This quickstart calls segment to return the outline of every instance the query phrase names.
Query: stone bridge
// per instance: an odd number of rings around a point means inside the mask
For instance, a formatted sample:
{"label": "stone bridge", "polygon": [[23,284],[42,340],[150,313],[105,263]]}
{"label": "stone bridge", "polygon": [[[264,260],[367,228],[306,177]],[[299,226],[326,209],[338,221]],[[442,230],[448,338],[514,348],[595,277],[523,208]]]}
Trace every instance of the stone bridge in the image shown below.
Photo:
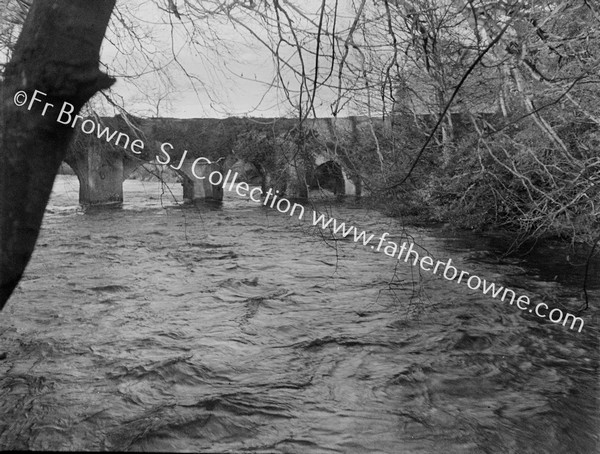
{"label": "stone bridge", "polygon": [[224,174],[229,170],[239,173],[238,182],[254,176],[265,190],[270,187],[289,198],[307,198],[311,189],[325,188],[337,195],[361,195],[363,178],[342,144],[352,142],[352,137],[365,132],[369,119],[362,117],[307,119],[299,129],[297,119],[230,118],[226,119],[183,119],[163,118],[145,119],[117,116],[103,117],[75,118],[73,125],[77,133],[65,161],[77,175],[80,185],[79,201],[83,205],[121,204],[123,200],[123,182],[136,168],[145,163],[168,165],[182,177],[184,201],[209,200],[223,200],[223,187],[209,183],[209,175],[216,170]]}

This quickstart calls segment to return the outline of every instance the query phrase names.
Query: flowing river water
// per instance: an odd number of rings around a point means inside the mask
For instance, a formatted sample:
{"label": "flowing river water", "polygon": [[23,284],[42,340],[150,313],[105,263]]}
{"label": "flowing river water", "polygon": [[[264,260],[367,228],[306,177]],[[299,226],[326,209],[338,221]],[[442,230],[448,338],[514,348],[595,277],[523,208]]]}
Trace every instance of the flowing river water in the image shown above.
{"label": "flowing river water", "polygon": [[[227,192],[222,207],[180,207],[160,184],[126,180],[124,209],[82,212],[77,206],[77,179],[68,175],[58,177],[35,253],[21,284],[0,317],[0,449],[324,453],[598,453],[600,428],[599,345],[600,266],[595,260],[590,271],[589,295],[591,307],[583,316],[586,323],[581,333],[540,319],[469,288],[423,271],[348,240],[335,240],[310,225]],[[453,233],[437,227],[414,228],[350,202],[335,204],[320,202],[319,209],[377,235],[389,231],[392,239],[411,237],[436,259],[452,259],[456,266],[530,296],[533,301],[559,302],[571,311],[581,305],[582,266],[565,265],[565,251],[547,247],[526,260],[517,256],[501,258],[495,238]]]}

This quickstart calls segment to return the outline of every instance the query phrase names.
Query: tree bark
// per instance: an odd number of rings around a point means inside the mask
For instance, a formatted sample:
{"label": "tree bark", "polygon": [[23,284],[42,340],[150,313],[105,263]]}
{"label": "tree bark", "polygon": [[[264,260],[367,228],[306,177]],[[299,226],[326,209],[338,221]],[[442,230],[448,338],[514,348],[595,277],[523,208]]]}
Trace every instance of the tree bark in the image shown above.
{"label": "tree bark", "polygon": [[[20,280],[34,249],[46,207],[58,169],[65,156],[74,131],[71,126],[57,123],[58,114],[65,102],[72,104],[76,114],[93,94],[112,85],[114,80],[99,70],[99,50],[116,0],[34,0],[16,45],[11,61],[6,67],[1,88],[0,105],[0,309],[2,309]],[[14,99],[22,101],[26,94],[28,102],[20,108]],[[35,97],[42,101],[31,102],[37,89],[38,93]]]}

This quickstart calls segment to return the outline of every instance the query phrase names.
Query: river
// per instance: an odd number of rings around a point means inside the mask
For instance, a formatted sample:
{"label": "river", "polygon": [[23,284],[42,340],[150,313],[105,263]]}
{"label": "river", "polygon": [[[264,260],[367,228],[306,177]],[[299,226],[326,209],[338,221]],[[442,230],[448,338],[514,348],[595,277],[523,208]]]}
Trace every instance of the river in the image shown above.
{"label": "river", "polygon": [[[600,428],[599,347],[600,265],[593,262],[589,291],[591,307],[583,316],[586,323],[581,333],[534,317],[488,296],[418,269],[348,240],[334,240],[307,224],[227,192],[222,206],[182,207],[161,184],[126,180],[124,208],[84,211],[77,207],[77,179],[72,176],[58,176],[37,247],[22,283],[0,316],[0,449],[317,453],[598,453]],[[572,310],[581,303],[582,266],[565,266],[565,251],[548,247],[529,258],[500,256],[495,237],[454,233],[441,227],[415,228],[353,203],[321,202],[318,209],[373,233],[390,232],[392,239],[411,237],[437,259],[451,258],[456,266],[529,295],[535,301],[557,301]],[[173,185],[174,196],[181,198],[181,189]]]}

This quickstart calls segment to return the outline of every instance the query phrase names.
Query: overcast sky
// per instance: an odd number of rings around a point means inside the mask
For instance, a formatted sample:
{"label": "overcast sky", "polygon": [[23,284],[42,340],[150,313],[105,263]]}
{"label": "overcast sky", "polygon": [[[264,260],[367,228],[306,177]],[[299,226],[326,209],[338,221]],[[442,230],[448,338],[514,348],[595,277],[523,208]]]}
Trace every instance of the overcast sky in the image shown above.
{"label": "overcast sky", "polygon": [[[235,29],[232,24],[224,20],[198,21],[192,23],[185,16],[182,21],[160,10],[151,1],[138,2],[119,2],[113,18],[113,25],[107,35],[101,59],[108,67],[108,71],[117,76],[117,82],[113,88],[113,93],[126,109],[133,114],[150,116],[158,114],[162,116],[189,117],[263,116],[268,117],[295,115],[281,90],[267,88],[275,79],[274,61],[269,51],[246,31]],[[317,112],[319,116],[331,116],[329,105],[333,97],[323,92],[317,101]],[[135,40],[122,33],[122,21],[142,39]],[[261,34],[260,26],[254,26],[253,30]],[[348,0],[342,2],[350,4]]]}

